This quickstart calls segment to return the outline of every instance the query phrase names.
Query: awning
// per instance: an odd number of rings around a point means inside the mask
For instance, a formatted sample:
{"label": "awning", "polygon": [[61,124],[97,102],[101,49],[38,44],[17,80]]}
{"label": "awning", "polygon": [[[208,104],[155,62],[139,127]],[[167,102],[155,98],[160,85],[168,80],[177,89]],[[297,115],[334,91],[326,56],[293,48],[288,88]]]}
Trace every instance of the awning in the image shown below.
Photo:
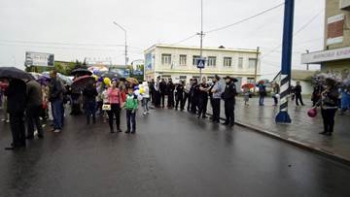
{"label": "awning", "polygon": [[328,50],[316,52],[302,54],[301,59],[302,64],[319,64],[323,62],[327,62],[341,60],[350,59],[350,47],[348,47],[344,48],[336,49],[332,50]]}

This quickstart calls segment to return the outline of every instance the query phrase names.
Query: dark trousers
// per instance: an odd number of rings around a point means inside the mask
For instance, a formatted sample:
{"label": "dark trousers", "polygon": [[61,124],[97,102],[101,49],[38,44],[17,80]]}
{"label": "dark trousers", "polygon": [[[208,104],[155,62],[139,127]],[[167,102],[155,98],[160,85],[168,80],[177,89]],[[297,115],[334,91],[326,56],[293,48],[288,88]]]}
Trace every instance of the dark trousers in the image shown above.
{"label": "dark trousers", "polygon": [[26,111],[27,129],[27,136],[29,137],[33,137],[35,128],[34,128],[35,126],[38,132],[38,135],[43,136],[43,131],[40,119],[40,115],[42,111],[43,111],[42,106],[29,106]]}
{"label": "dark trousers", "polygon": [[160,98],[161,100],[160,92],[159,91],[155,91],[154,94],[154,103],[156,107],[159,107],[160,105],[160,101],[161,103]]}
{"label": "dark trousers", "polygon": [[114,128],[113,124],[114,118],[114,117],[116,118],[116,122],[117,130],[120,130],[120,105],[118,104],[111,104],[111,110],[106,113],[108,113],[109,121],[109,125],[112,132]]}
{"label": "dark trousers", "polygon": [[133,110],[128,110],[130,109],[126,110],[126,114],[127,126],[127,130],[130,131],[136,131],[136,114],[135,110],[133,113]]}
{"label": "dark trousers", "polygon": [[187,100],[187,110],[190,111],[191,104],[191,100],[190,95],[189,93],[185,93],[184,100],[184,106]]}
{"label": "dark trousers", "polygon": [[180,103],[180,110],[184,110],[185,101],[184,100],[183,95],[177,95],[176,97],[176,101],[175,108],[177,110]]}
{"label": "dark trousers", "polygon": [[25,146],[26,142],[25,133],[24,112],[18,112],[16,113],[10,113],[10,124],[13,140],[13,144],[11,144],[15,147]]}
{"label": "dark trousers", "polygon": [[277,105],[278,104],[278,100],[276,96],[273,96],[274,101],[274,105]]}
{"label": "dark trousers", "polygon": [[233,126],[235,122],[234,105],[235,104],[234,100],[228,100],[226,101],[225,102],[225,113],[226,119],[225,124],[232,126]]}
{"label": "dark trousers", "polygon": [[85,111],[87,119],[87,124],[90,124],[90,119],[92,116],[93,123],[97,122],[96,121],[96,102],[94,101],[86,101],[85,104]]}
{"label": "dark trousers", "polygon": [[197,112],[198,102],[199,102],[198,98],[194,97],[191,97],[191,113],[196,114]]}
{"label": "dark trousers", "polygon": [[221,99],[217,98],[213,98],[212,103],[213,116],[212,119],[213,122],[220,122],[220,105],[221,105],[220,103]]}
{"label": "dark trousers", "polygon": [[198,116],[201,116],[201,114],[203,118],[204,117],[206,116],[208,101],[208,98],[200,98],[199,101],[198,106],[199,110],[197,111],[199,111]]}
{"label": "dark trousers", "polygon": [[163,108],[165,105],[165,93],[161,92],[163,93],[160,93],[160,97],[161,105]]}
{"label": "dark trousers", "polygon": [[170,92],[168,95],[168,106],[169,108],[173,108],[174,106],[174,92]]}
{"label": "dark trousers", "polygon": [[329,132],[332,133],[334,130],[334,125],[335,121],[334,120],[337,109],[321,109],[322,117],[323,118],[324,130],[325,132]]}
{"label": "dark trousers", "polygon": [[296,105],[299,105],[299,100],[302,106],[303,105],[304,105],[302,98],[302,95],[300,93],[296,93],[295,95]]}
{"label": "dark trousers", "polygon": [[63,102],[62,100],[56,100],[52,102],[52,113],[53,117],[54,129],[56,129],[61,130],[63,126],[64,113]]}

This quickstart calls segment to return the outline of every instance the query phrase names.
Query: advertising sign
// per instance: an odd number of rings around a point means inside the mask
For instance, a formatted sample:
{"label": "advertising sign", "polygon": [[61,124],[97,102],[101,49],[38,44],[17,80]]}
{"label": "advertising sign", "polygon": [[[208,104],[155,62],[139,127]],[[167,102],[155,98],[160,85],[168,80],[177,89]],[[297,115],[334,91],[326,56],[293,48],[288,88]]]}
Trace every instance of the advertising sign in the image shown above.
{"label": "advertising sign", "polygon": [[28,66],[41,66],[45,67],[50,66],[54,66],[54,54],[45,53],[35,52],[26,52],[25,65]]}
{"label": "advertising sign", "polygon": [[152,53],[147,53],[145,56],[145,70],[146,70],[148,71],[153,69],[153,58]]}

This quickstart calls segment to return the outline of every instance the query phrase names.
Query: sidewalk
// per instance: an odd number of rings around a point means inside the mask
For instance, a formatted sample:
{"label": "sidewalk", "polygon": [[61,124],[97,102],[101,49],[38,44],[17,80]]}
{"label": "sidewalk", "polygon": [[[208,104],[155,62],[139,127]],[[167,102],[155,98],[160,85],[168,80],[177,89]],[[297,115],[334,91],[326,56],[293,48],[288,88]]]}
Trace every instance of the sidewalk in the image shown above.
{"label": "sidewalk", "polygon": [[[350,164],[350,113],[342,116],[338,115],[336,117],[336,124],[333,136],[329,137],[320,135],[319,132],[323,131],[323,126],[321,114],[319,112],[316,118],[310,118],[307,114],[307,110],[310,109],[312,104],[306,98],[305,106],[298,107],[293,103],[289,102],[289,114],[292,120],[292,124],[275,124],[275,117],[277,111],[278,113],[278,108],[273,106],[273,98],[266,98],[265,105],[262,107],[258,106],[258,99],[254,98],[249,101],[250,106],[244,106],[243,98],[238,97],[235,112],[236,121],[238,125],[244,126],[271,136],[319,153],[324,154],[333,158]],[[225,119],[223,101],[222,104],[221,117]],[[208,112],[211,113],[211,108],[209,107]]]}

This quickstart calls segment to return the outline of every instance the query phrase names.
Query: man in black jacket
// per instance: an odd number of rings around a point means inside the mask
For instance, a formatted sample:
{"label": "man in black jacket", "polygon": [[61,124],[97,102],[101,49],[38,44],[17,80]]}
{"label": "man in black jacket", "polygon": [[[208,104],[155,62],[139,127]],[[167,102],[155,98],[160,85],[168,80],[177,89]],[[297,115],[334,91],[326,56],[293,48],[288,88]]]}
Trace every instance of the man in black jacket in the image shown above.
{"label": "man in black jacket", "polygon": [[161,107],[164,108],[165,102],[165,95],[167,94],[166,89],[167,91],[167,85],[163,77],[160,83],[159,83],[160,99],[161,103]]}
{"label": "man in black jacket", "polygon": [[63,95],[64,89],[62,84],[57,78],[57,71],[51,71],[50,76],[51,80],[49,86],[49,101],[51,102],[52,106],[52,112],[54,120],[54,130],[52,130],[56,133],[60,133],[62,129],[63,125],[63,112],[64,114],[63,105]]}
{"label": "man in black jacket", "polygon": [[5,148],[5,150],[14,150],[23,147],[25,147],[26,143],[25,134],[25,130],[24,113],[26,106],[26,85],[24,81],[17,79],[10,79],[9,86],[6,92],[5,92],[8,98],[7,112],[9,113],[10,117],[10,124],[13,140],[13,142],[10,147]]}
{"label": "man in black jacket", "polygon": [[167,91],[166,90],[168,97],[168,108],[170,108],[170,109],[174,107],[174,95],[175,85],[173,83],[171,78],[168,79],[167,89],[166,87]]}
{"label": "man in black jacket", "polygon": [[302,98],[301,91],[302,93],[302,88],[299,81],[298,80],[296,87],[295,85],[294,93],[295,91],[295,95],[296,105],[299,106],[299,102],[297,101],[301,101],[300,102],[303,107],[304,105]]}
{"label": "man in black jacket", "polygon": [[83,89],[84,103],[85,111],[87,119],[87,124],[90,124],[90,119],[92,115],[93,124],[97,123],[96,122],[96,97],[98,94],[95,86],[93,82],[90,82],[84,90]]}
{"label": "man in black jacket", "polygon": [[180,103],[180,110],[183,111],[184,109],[184,83],[182,80],[176,87],[176,91],[175,95],[176,101],[175,110],[178,110],[178,107]]}
{"label": "man in black jacket", "polygon": [[199,95],[198,110],[199,108],[198,118],[202,117],[204,120],[206,117],[207,108],[208,100],[208,91],[210,87],[209,86],[206,81],[206,77],[204,77],[203,76],[202,81],[199,86]]}
{"label": "man in black jacket", "polygon": [[43,138],[43,131],[41,123],[39,118],[41,113],[43,109],[42,107],[43,101],[42,89],[40,84],[34,80],[32,80],[27,82],[27,103],[26,107],[27,107],[26,111],[27,123],[27,139],[33,139],[34,137],[34,126],[37,129],[39,138]]}
{"label": "man in black jacket", "polygon": [[226,120],[224,124],[225,125],[229,125],[227,126],[233,127],[235,122],[235,116],[234,112],[235,98],[237,94],[236,87],[234,83],[234,79],[228,76],[225,78],[226,82],[226,87],[224,93],[222,94],[222,98],[225,102],[225,110]]}

